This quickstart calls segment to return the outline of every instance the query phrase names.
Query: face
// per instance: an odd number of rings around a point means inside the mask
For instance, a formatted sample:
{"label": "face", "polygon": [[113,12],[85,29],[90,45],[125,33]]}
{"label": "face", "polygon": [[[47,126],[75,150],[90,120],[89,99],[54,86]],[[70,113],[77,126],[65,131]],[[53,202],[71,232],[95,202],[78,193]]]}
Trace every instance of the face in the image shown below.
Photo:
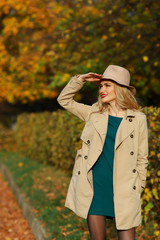
{"label": "face", "polygon": [[104,103],[110,103],[115,101],[116,100],[116,96],[114,88],[114,83],[112,81],[106,80],[102,80],[104,81],[101,81],[99,88],[99,94],[101,98],[103,104]]}

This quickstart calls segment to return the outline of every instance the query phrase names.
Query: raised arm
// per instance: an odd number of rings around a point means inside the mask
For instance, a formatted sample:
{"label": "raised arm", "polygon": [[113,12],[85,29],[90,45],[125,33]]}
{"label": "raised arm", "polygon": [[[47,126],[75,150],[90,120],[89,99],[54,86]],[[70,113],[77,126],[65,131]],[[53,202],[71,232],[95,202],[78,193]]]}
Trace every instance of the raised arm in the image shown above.
{"label": "raised arm", "polygon": [[138,153],[137,165],[137,169],[141,180],[141,190],[142,192],[145,187],[145,184],[147,171],[148,161],[148,129],[146,115],[144,115],[140,124],[139,135]]}
{"label": "raised arm", "polygon": [[64,108],[75,115],[81,119],[81,120],[86,121],[91,111],[91,107],[92,106],[81,103],[76,102],[73,98],[76,94],[83,86],[85,83],[85,81],[79,76],[81,75],[74,75],[70,80],[61,92],[57,99],[58,103]]}

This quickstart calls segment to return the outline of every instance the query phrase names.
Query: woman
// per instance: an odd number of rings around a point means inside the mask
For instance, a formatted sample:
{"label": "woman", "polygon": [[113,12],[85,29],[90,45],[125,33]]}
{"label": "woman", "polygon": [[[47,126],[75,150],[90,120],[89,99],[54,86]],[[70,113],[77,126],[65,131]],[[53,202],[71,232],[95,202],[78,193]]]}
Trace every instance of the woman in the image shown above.
{"label": "woman", "polygon": [[[115,65],[109,65],[102,75],[91,72],[86,74],[76,75],[72,78],[62,91],[57,99],[59,104],[64,108],[78,117],[86,123],[81,135],[82,144],[82,148],[77,151],[73,172],[67,194],[65,205],[79,216],[83,218],[87,219],[88,226],[91,238],[95,240],[102,240],[106,239],[106,218],[113,219],[117,229],[118,239],[123,240],[131,240],[135,239],[135,227],[141,225],[141,193],[145,187],[145,183],[148,163],[148,131],[146,115],[138,109],[139,107],[135,98],[136,90],[133,86],[130,86],[130,74],[128,70],[122,67]],[[73,97],[82,87],[87,81],[96,83],[99,87],[99,94],[98,101],[91,106],[76,102]]]}

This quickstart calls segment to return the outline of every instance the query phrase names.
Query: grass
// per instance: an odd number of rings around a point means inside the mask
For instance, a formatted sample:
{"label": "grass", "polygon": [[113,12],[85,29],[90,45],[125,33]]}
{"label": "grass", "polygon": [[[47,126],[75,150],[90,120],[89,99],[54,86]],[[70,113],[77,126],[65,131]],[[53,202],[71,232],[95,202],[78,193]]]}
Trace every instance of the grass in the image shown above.
{"label": "grass", "polygon": [[[31,205],[33,206],[33,211],[46,227],[51,236],[52,237],[48,240],[53,239],[60,240],[64,238],[68,240],[73,239],[74,240],[80,239],[85,240],[89,239],[88,229],[87,225],[86,220],[79,217],[67,208],[64,205],[66,194],[70,179],[70,175],[65,172],[54,167],[42,164],[16,153],[0,152],[0,158],[3,163],[8,167],[21,191],[24,192]],[[116,237],[114,233],[110,234]]]}
{"label": "grass", "polygon": [[[42,222],[45,226],[47,230],[50,234],[50,238],[47,240],[60,240],[64,239],[69,240],[90,240],[89,236],[87,224],[86,220],[79,217],[70,210],[64,206],[66,194],[71,176],[64,171],[56,168],[56,167],[40,163],[32,160],[17,153],[0,151],[0,158],[3,164],[7,166],[15,180],[15,181],[30,203],[33,207],[33,211],[36,215]],[[157,240],[153,236],[152,227],[148,225],[144,227],[140,225],[136,230],[137,240],[142,239],[150,239]],[[107,218],[107,224],[106,222],[108,239],[112,240],[117,239],[117,235],[115,227],[113,221]]]}

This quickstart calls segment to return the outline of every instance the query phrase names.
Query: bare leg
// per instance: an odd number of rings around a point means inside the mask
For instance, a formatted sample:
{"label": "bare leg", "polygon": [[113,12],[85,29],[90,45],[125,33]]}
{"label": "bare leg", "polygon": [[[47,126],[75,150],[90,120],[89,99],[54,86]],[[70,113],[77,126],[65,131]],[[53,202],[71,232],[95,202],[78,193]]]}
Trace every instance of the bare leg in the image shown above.
{"label": "bare leg", "polygon": [[118,240],[135,240],[135,227],[127,230],[117,230],[118,236]]}
{"label": "bare leg", "polygon": [[87,222],[90,235],[91,239],[92,240],[105,240],[107,239],[106,224],[106,218],[105,216],[97,215],[91,215],[89,214],[87,218]]}

